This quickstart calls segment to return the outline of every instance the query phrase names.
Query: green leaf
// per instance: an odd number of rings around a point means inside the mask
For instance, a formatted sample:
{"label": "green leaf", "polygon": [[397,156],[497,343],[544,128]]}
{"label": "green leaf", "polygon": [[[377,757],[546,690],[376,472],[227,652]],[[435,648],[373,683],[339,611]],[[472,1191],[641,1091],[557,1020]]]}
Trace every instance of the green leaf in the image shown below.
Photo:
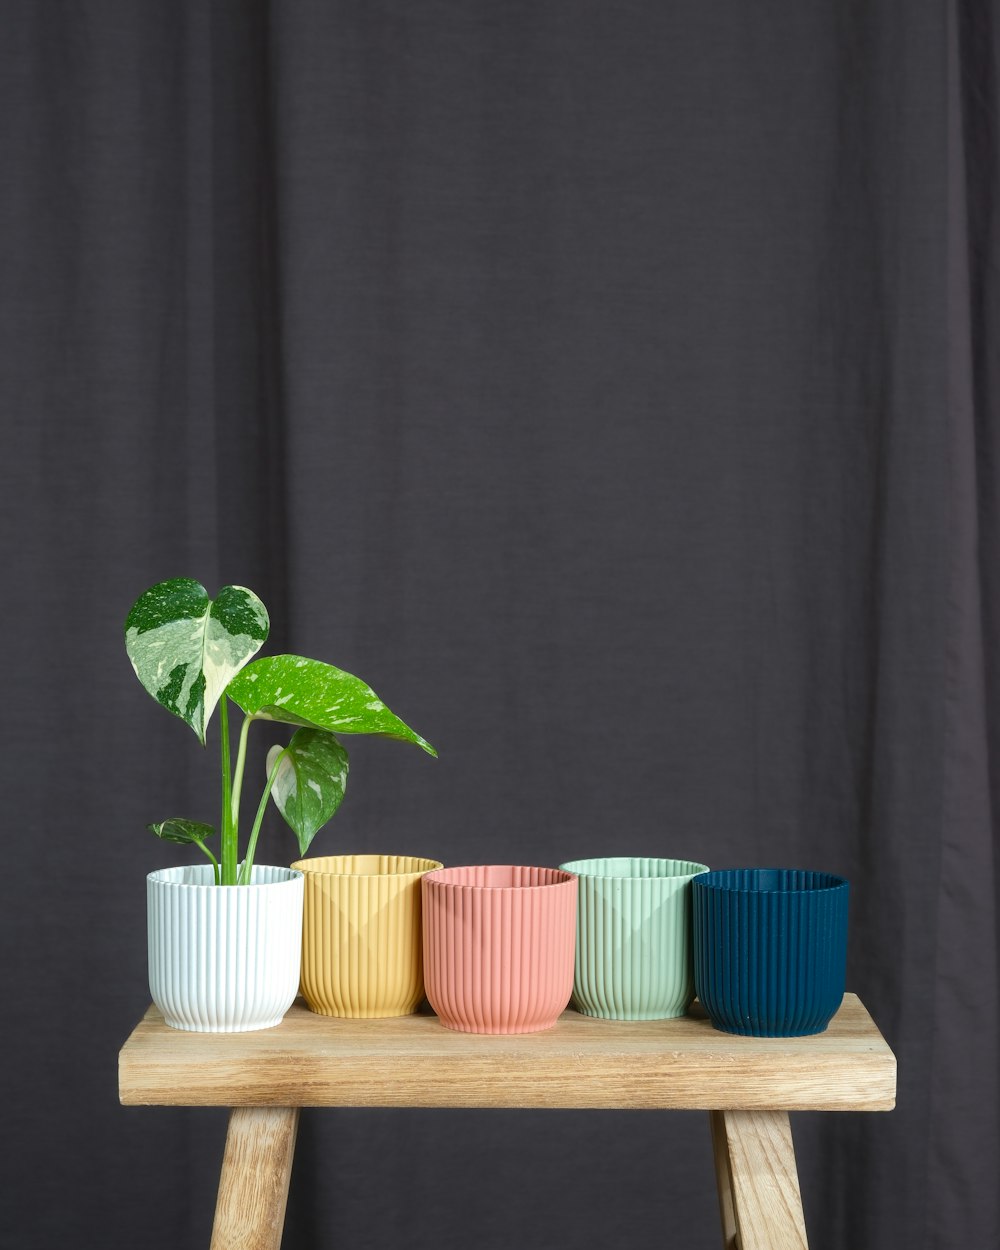
{"label": "green leaf", "polygon": [[338,733],[371,734],[391,737],[417,744],[430,754],[436,756],[434,748],[391,712],[368,685],[353,675],[327,664],[293,655],[280,655],[260,659],[247,666],[229,686],[227,694],[249,716]]}
{"label": "green leaf", "polygon": [[199,582],[182,578],[162,582],[145,592],[131,608],[125,624],[126,650],[141,684],[163,706],[186,722],[204,745],[206,726],[225,688],[262,645],[268,634],[269,620],[265,606],[251,590],[236,586],[223,587],[213,602]]}
{"label": "green leaf", "polygon": [[205,839],[215,834],[213,826],[178,818],[172,818],[163,822],[147,825],[148,829],[161,839],[180,844],[194,844],[201,845]]}
{"label": "green leaf", "polygon": [[282,755],[270,794],[282,816],[297,836],[301,853],[305,854],[316,832],[334,815],[344,796],[348,771],[348,757],[345,749],[332,734],[320,730],[298,729],[285,749],[275,744],[268,753],[266,770],[268,777]]}

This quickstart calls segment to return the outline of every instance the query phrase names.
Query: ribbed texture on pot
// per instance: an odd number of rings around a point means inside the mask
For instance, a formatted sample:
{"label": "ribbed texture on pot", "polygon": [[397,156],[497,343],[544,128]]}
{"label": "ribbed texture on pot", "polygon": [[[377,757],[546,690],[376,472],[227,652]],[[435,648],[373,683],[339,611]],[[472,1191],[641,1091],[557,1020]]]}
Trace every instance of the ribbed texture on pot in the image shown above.
{"label": "ribbed texture on pot", "polygon": [[428,999],[445,1027],[464,1032],[502,1034],[534,1032],[553,1026],[568,1003],[572,991],[575,942],[577,878],[558,869],[523,866],[479,865],[435,871],[423,879],[425,979]]}
{"label": "ribbed texture on pot", "polygon": [[214,886],[211,864],[165,869],[147,876],[149,985],[152,997],[170,1027],[197,1032],[243,1032],[278,1025],[298,992],[303,894],[302,874],[287,868],[258,865],[251,870],[251,884],[243,886]]}
{"label": "ribbed texture on pot", "polygon": [[800,1036],[822,1032],[842,1002],[845,984],[849,889],[845,879],[821,872],[787,869],[735,869],[704,874],[693,881],[694,953],[697,994],[716,1027],[725,1032],[764,1037]]}
{"label": "ribbed texture on pot", "polygon": [[385,855],[344,855],[303,859],[293,865],[306,875],[302,949],[302,992],[310,1009],[322,1015],[355,1018],[386,1018],[414,1013],[423,998],[420,877],[441,865],[439,861],[409,856]]}
{"label": "ribbed texture on pot", "polygon": [[580,875],[573,1004],[584,1014],[615,1020],[665,1019],[683,1015],[695,995],[691,943],[691,882],[694,876],[706,871],[706,865],[684,860],[616,857],[574,861],[560,865],[563,870]]}

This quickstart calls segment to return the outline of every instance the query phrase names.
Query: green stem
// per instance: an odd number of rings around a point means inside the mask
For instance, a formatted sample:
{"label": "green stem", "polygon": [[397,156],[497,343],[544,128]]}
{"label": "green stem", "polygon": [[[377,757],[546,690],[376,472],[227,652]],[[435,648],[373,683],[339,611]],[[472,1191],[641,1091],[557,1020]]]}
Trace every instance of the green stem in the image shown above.
{"label": "green stem", "polygon": [[[222,803],[220,841],[223,866],[222,875],[226,884],[235,884],[235,868],[236,860],[232,821],[230,742],[228,714],[228,699],[224,692],[220,704],[220,715],[222,786]],[[231,874],[232,880],[226,880]],[[219,883],[217,870],[217,884]]]}
{"label": "green stem", "polygon": [[278,756],[267,780],[257,811],[240,877],[239,884],[249,884],[257,841],[268,800],[282,760],[289,753],[286,747]]}
{"label": "green stem", "polygon": [[228,840],[223,849],[222,871],[224,884],[237,884],[239,813],[246,758],[248,734],[252,718],[247,715],[241,728],[235,768],[232,781]]}
{"label": "green stem", "polygon": [[208,847],[201,841],[194,840],[194,844],[198,846],[211,861],[214,869],[214,881],[215,885],[220,885],[220,867],[216,858]]}

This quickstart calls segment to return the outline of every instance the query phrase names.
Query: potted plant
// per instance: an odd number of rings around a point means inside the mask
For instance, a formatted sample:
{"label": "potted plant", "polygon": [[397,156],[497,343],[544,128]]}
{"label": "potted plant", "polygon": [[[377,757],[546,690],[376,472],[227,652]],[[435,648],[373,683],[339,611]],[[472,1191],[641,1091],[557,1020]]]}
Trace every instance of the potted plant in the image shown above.
{"label": "potted plant", "polygon": [[[336,735],[364,733],[410,741],[435,756],[434,748],[392,713],[364,681],[329,664],[290,654],[252,660],[268,636],[270,619],[261,600],[246,587],[226,586],[212,600],[199,582],[184,578],[161,582],[136,599],[125,622],[125,647],[139,680],[156,701],[185,722],[205,746],[207,725],[218,706],[221,749],[221,805],[218,856],[207,845],[217,831],[210,825],[177,816],[148,826],[160,839],[196,846],[209,862],[151,873],[148,879],[150,989],[170,1026],[196,1031],[241,1031],[277,1025],[296,994],[299,980],[303,880],[301,872],[290,868],[254,865],[257,841],[269,797],[294,832],[303,855],[318,830],[334,815],[345,794],[349,756]],[[266,779],[243,855],[240,851],[240,815],[250,727],[257,721],[278,722],[296,727],[288,743],[272,745],[267,756]],[[228,713],[230,701],[244,714],[234,761],[231,752]]]}

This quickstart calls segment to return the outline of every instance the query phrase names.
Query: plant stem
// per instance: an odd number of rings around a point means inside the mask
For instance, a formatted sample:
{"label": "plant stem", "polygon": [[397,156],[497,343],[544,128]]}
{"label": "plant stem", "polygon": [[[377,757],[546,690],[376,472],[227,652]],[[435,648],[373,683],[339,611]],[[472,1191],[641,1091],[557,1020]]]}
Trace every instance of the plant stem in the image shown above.
{"label": "plant stem", "polygon": [[229,816],[228,840],[223,849],[222,878],[224,884],[237,884],[239,815],[242,788],[245,768],[248,735],[252,718],[247,715],[241,728],[236,762],[232,782]]}
{"label": "plant stem", "polygon": [[[221,759],[222,777],[222,803],[220,841],[222,864],[222,879],[224,884],[235,884],[236,851],[232,815],[230,744],[227,695],[223,694],[220,704]],[[219,875],[217,866],[216,884],[219,884]]]}
{"label": "plant stem", "polygon": [[203,842],[195,840],[194,844],[198,846],[211,861],[213,866],[214,874],[214,885],[220,885],[220,867],[218,862],[212,852]]}
{"label": "plant stem", "polygon": [[257,841],[268,800],[282,760],[288,752],[286,747],[278,756],[267,780],[257,811],[239,881],[240,884],[249,884]]}

